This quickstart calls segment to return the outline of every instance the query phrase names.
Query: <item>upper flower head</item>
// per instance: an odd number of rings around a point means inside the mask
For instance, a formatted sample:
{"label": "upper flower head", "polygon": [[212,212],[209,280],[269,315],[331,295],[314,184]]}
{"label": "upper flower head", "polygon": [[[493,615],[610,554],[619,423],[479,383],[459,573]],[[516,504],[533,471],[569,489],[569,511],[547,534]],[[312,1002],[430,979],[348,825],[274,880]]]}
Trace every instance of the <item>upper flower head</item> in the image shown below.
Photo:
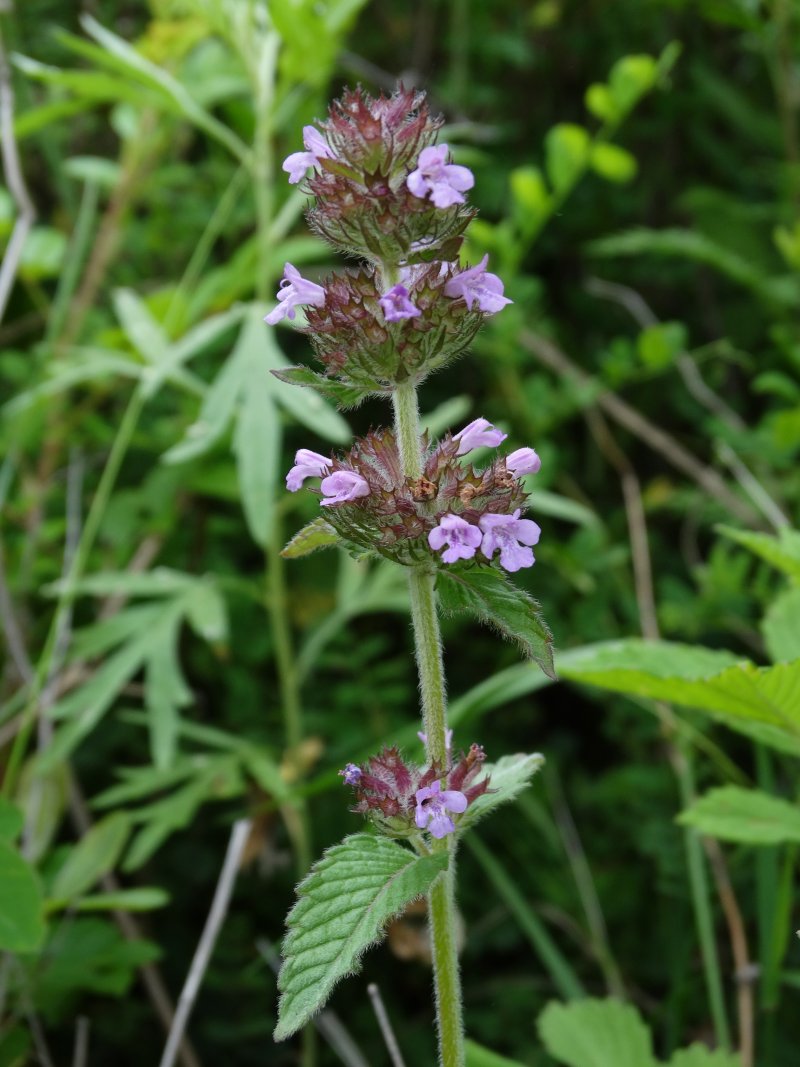
{"label": "upper flower head", "polygon": [[362,476],[352,471],[340,470],[323,479],[321,486],[321,490],[325,498],[321,502],[321,506],[331,506],[351,501],[361,497],[368,496],[370,492],[369,485]]}
{"label": "upper flower head", "polygon": [[265,317],[264,321],[273,326],[284,317],[294,319],[296,314],[294,308],[301,304],[311,304],[317,306],[324,306],[326,297],[324,288],[313,282],[302,277],[299,272],[294,266],[287,262],[284,271],[284,276],[276,296],[279,301],[278,306]]}
{"label": "upper flower head", "polygon": [[415,824],[421,829],[427,829],[435,838],[439,839],[456,830],[453,821],[447,814],[448,811],[457,814],[463,813],[467,808],[468,800],[464,793],[457,790],[442,790],[441,782],[437,780],[429,786],[418,790],[415,795],[416,803]]}
{"label": "upper flower head", "polygon": [[496,551],[500,549],[500,562],[502,567],[509,572],[532,566],[535,561],[531,546],[537,544],[541,531],[539,526],[531,520],[519,518],[520,509],[516,509],[512,515],[494,514],[483,515],[479,520],[480,527],[483,532],[481,551],[486,558],[491,559]]}
{"label": "upper flower head", "polygon": [[469,169],[462,166],[446,163],[448,152],[447,144],[424,148],[419,156],[416,169],[409,174],[406,183],[409,190],[415,197],[424,198],[428,196],[437,208],[445,209],[457,204],[465,204],[465,198],[462,194],[474,186],[474,177]]}
{"label": "upper flower head", "polygon": [[322,477],[330,471],[331,462],[329,458],[307,449],[301,449],[296,452],[294,465],[286,475],[286,487],[291,492],[295,492],[300,489],[305,479],[311,477]]}
{"label": "upper flower head", "polygon": [[385,319],[389,322],[398,321],[409,318],[418,317],[421,313],[417,307],[410,301],[408,289],[403,284],[395,284],[388,292],[381,296],[379,301],[383,310]]}
{"label": "upper flower head", "polygon": [[334,154],[320,133],[315,127],[308,125],[303,128],[303,140],[306,151],[293,153],[286,158],[281,168],[289,174],[289,183],[294,184],[300,181],[305,175],[308,168],[315,167],[321,158],[334,158]]}
{"label": "upper flower head", "polygon": [[516,477],[537,473],[541,467],[541,460],[537,453],[532,449],[527,447],[523,447],[513,452],[506,457],[506,469]]}
{"label": "upper flower head", "polygon": [[497,275],[487,272],[488,254],[477,265],[455,274],[446,284],[444,288],[445,295],[454,298],[462,298],[471,311],[474,302],[483,313],[495,314],[512,301],[504,296],[503,282]]}
{"label": "upper flower head", "polygon": [[469,559],[473,557],[482,540],[481,530],[457,515],[451,514],[445,514],[440,520],[439,524],[428,533],[428,542],[431,548],[436,551],[448,545],[441,558],[446,563],[452,563],[460,559]]}
{"label": "upper flower head", "polygon": [[452,437],[460,442],[457,455],[464,455],[476,448],[482,446],[497,447],[508,435],[497,429],[487,420],[483,418],[477,418]]}

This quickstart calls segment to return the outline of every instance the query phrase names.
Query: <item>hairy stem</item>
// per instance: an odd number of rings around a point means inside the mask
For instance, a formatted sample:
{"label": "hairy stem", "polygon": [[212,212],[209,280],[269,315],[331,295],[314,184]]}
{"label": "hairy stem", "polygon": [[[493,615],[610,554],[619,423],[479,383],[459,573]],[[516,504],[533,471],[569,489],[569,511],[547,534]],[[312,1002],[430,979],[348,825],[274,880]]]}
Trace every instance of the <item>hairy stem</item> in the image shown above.
{"label": "hairy stem", "polygon": [[[465,1056],[455,917],[455,843],[448,837],[436,843],[435,848],[450,848],[450,862],[448,868],[435,882],[428,897],[434,976],[440,1067],[464,1067]],[[446,766],[446,699],[441,637],[434,588],[434,575],[427,570],[414,568],[409,571],[412,618],[428,759]],[[405,477],[418,478],[423,468],[416,387],[409,382],[397,387],[393,397],[396,434]]]}

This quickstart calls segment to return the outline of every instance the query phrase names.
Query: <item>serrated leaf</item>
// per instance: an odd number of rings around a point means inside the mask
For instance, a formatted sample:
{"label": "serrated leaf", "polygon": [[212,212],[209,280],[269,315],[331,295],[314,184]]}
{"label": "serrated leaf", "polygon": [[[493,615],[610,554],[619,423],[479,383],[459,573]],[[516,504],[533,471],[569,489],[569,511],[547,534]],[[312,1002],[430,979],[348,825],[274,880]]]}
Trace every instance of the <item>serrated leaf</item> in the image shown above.
{"label": "serrated leaf", "polygon": [[707,712],[721,719],[734,729],[745,723],[745,730],[752,724],[776,728],[793,739],[800,737],[800,660],[763,669],[745,660],[737,661],[728,653],[667,642],[649,642],[631,639],[612,643],[588,652],[585,657],[571,662],[564,676],[625,694],[667,701]]}
{"label": "serrated leaf", "polygon": [[501,805],[513,801],[523,790],[529,786],[534,775],[540,770],[544,763],[544,758],[540,753],[511,755],[503,757],[495,764],[487,764],[481,769],[490,779],[490,791],[476,798],[459,819],[458,825],[459,831],[466,829]]}
{"label": "serrated leaf", "polygon": [[36,951],[44,936],[43,903],[39,883],[31,867],[10,844],[0,841],[0,950],[22,953]]}
{"label": "serrated leaf", "polygon": [[723,525],[716,527],[717,532],[743,546],[792,578],[796,582],[800,583],[800,532],[786,527],[782,528],[778,536],[736,529]]}
{"label": "serrated leaf", "polygon": [[555,678],[553,659],[552,636],[539,611],[538,603],[524,591],[512,585],[497,571],[484,568],[480,570],[450,571],[438,571],[436,586],[443,610],[449,613],[467,612],[475,615],[507,637],[517,642],[525,655],[536,661],[548,677]]}
{"label": "serrated leaf", "polygon": [[304,386],[314,389],[324,397],[335,402],[340,409],[345,410],[355,407],[371,394],[369,390],[343,384],[333,379],[329,379],[307,367],[301,366],[295,366],[285,369],[272,371],[273,375],[281,381],[295,385]]}
{"label": "serrated leaf", "polygon": [[667,1067],[742,1067],[742,1062],[738,1054],[730,1053],[720,1050],[712,1050],[702,1044],[696,1043],[688,1048],[677,1051],[669,1061]]}
{"label": "serrated leaf", "polygon": [[71,850],[65,862],[57,874],[50,889],[50,896],[57,900],[69,901],[79,896],[94,885],[101,877],[113,869],[127,841],[130,830],[130,819],[126,813],[116,812],[105,817],[96,823]]}
{"label": "serrated leaf", "polygon": [[678,816],[678,822],[696,828],[700,833],[726,841],[755,845],[771,845],[787,842],[800,842],[800,807],[783,799],[754,789],[745,789],[734,785],[714,789],[699,798]]}
{"label": "serrated leaf", "polygon": [[306,1023],[326,1002],[334,985],[343,977],[357,971],[359,958],[367,948],[378,940],[387,921],[404,909],[407,904],[426,893],[435,879],[447,867],[448,855],[445,851],[420,857],[393,841],[364,834],[356,834],[329,850],[315,866],[298,888],[298,900],[287,919],[288,931],[283,948],[284,961],[278,980],[281,996],[275,1040],[284,1040]]}
{"label": "serrated leaf", "polygon": [[321,516],[310,522],[294,535],[281,552],[282,557],[291,559],[303,557],[319,549],[334,546],[342,542],[338,533]]}
{"label": "serrated leaf", "polygon": [[539,1017],[538,1026],[541,1038],[547,1050],[559,1063],[574,1067],[656,1067],[650,1032],[633,1006],[614,1000],[585,999],[568,1004],[550,1003]]}

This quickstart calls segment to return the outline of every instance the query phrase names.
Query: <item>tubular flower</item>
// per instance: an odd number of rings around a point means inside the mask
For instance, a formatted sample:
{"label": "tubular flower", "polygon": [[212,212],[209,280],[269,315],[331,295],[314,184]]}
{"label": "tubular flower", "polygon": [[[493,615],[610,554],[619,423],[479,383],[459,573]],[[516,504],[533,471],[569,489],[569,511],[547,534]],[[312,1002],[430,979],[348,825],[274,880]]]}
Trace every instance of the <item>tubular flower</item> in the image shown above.
{"label": "tubular flower", "polygon": [[464,455],[481,446],[495,447],[505,440],[507,435],[493,426],[489,421],[483,418],[477,418],[452,437],[459,442],[457,455]]}
{"label": "tubular flower", "polygon": [[446,297],[463,299],[470,310],[475,302],[481,311],[487,314],[494,314],[513,301],[504,296],[504,286],[502,280],[496,275],[486,271],[488,255],[486,254],[478,265],[455,274],[446,284],[444,290]]}
{"label": "tubular flower", "polygon": [[455,824],[447,813],[462,814],[468,806],[468,798],[458,790],[442,790],[441,782],[437,780],[429,786],[417,790],[415,795],[416,801],[415,822],[418,828],[428,830],[434,838],[440,839],[455,831]]}
{"label": "tubular flower", "polygon": [[294,266],[287,262],[285,266],[283,279],[276,295],[279,302],[278,306],[265,317],[264,321],[270,325],[274,325],[283,318],[288,317],[292,321],[295,317],[295,307],[304,304],[309,304],[320,307],[324,305],[326,297],[325,290],[317,284],[301,276],[299,272]]}
{"label": "tubular flower", "polygon": [[326,498],[321,501],[321,506],[332,506],[352,501],[369,495],[370,491],[369,485],[362,476],[354,472],[340,469],[322,480],[321,487],[322,494]]}
{"label": "tubular flower", "polygon": [[535,561],[531,546],[537,544],[541,531],[539,526],[531,520],[519,518],[520,509],[516,509],[511,515],[495,514],[485,514],[479,520],[480,527],[483,532],[481,551],[486,558],[491,560],[498,549],[500,550],[500,564],[506,571],[513,572],[532,566]]}
{"label": "tubular flower", "polygon": [[344,784],[351,786],[357,786],[363,776],[363,771],[359,766],[352,763],[347,763],[343,769],[337,773],[343,778]]}
{"label": "tubular flower", "polygon": [[510,473],[516,477],[521,477],[525,475],[537,473],[541,467],[541,460],[537,453],[532,449],[527,447],[523,447],[513,452],[506,457],[506,468]]}
{"label": "tubular flower", "polygon": [[302,180],[309,168],[315,168],[320,158],[335,158],[333,152],[317,129],[313,126],[309,125],[303,128],[303,141],[306,151],[292,153],[283,162],[282,169],[289,174],[289,184],[295,184]]}
{"label": "tubular flower", "polygon": [[420,316],[421,312],[409,299],[409,291],[403,284],[397,284],[386,293],[380,297],[380,304],[387,322],[393,322]]}
{"label": "tubular flower", "polygon": [[301,449],[296,452],[294,465],[286,475],[286,486],[291,493],[299,490],[307,477],[323,477],[330,472],[331,462],[329,458],[307,449]]}
{"label": "tubular flower", "polygon": [[446,514],[441,519],[438,525],[428,533],[428,544],[435,552],[448,545],[441,558],[446,563],[453,563],[460,559],[471,559],[482,543],[482,534],[480,529],[455,514]]}
{"label": "tubular flower", "polygon": [[406,183],[410,192],[419,199],[428,197],[437,208],[442,209],[465,203],[464,193],[474,186],[474,176],[467,167],[446,163],[448,152],[447,144],[440,145],[423,149],[418,158],[416,169],[409,174]]}

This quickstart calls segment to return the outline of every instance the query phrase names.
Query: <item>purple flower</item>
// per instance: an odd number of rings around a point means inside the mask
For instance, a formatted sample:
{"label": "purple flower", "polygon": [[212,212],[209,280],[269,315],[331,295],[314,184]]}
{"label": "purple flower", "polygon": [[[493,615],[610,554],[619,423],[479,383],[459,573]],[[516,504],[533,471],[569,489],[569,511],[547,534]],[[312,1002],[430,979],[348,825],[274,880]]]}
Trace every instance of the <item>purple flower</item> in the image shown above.
{"label": "purple flower", "polygon": [[289,174],[289,184],[295,184],[304,178],[308,168],[315,167],[321,158],[334,158],[334,154],[320,133],[313,126],[309,125],[303,128],[303,140],[306,151],[293,153],[286,158],[281,168]]}
{"label": "purple flower", "polygon": [[541,467],[541,460],[537,453],[532,449],[527,447],[523,447],[513,452],[506,457],[506,469],[516,477],[537,473]]}
{"label": "purple flower", "polygon": [[[451,751],[452,744],[453,730],[448,728],[445,731],[445,747],[447,752]],[[421,742],[427,745],[427,733],[418,730],[417,735]]]}
{"label": "purple flower", "polygon": [[434,781],[432,785],[418,790],[415,795],[416,801],[415,821],[418,828],[428,830],[435,838],[440,839],[455,830],[455,826],[447,811],[459,814],[466,810],[468,801],[464,793],[456,790],[442,790],[440,781]]}
{"label": "purple flower", "polygon": [[331,462],[329,458],[307,449],[299,449],[295,455],[295,464],[286,475],[286,487],[291,492],[295,492],[300,489],[305,479],[311,477],[324,477],[330,469]]}
{"label": "purple flower", "polygon": [[464,455],[481,446],[495,447],[505,440],[507,435],[493,426],[489,421],[483,418],[477,418],[452,437],[460,442],[457,455]]}
{"label": "purple flower", "polygon": [[413,196],[424,198],[428,196],[437,208],[444,209],[465,202],[464,192],[472,188],[474,184],[474,177],[469,169],[465,167],[446,163],[448,152],[447,144],[424,148],[417,161],[417,168],[408,175],[407,186]]}
{"label": "purple flower", "polygon": [[481,530],[457,515],[446,514],[441,519],[438,525],[428,533],[428,545],[435,551],[448,546],[441,558],[446,563],[452,563],[460,559],[469,559],[473,557],[482,540]]}
{"label": "purple flower", "polygon": [[496,550],[500,549],[500,564],[506,571],[513,572],[532,566],[535,561],[530,546],[537,544],[541,532],[539,526],[531,520],[519,518],[520,509],[516,509],[512,515],[494,514],[483,515],[478,521],[483,533],[481,551],[488,559],[492,559]]}
{"label": "purple flower", "polygon": [[487,253],[479,264],[455,275],[445,284],[444,291],[445,295],[452,298],[462,298],[471,311],[473,303],[477,303],[479,309],[488,314],[495,314],[512,301],[504,296],[504,284],[497,275],[486,272],[486,266],[488,259]]}
{"label": "purple flower", "polygon": [[284,317],[295,319],[295,306],[302,304],[311,304],[319,307],[325,304],[326,295],[324,288],[302,277],[299,272],[294,266],[287,262],[284,271],[284,276],[276,296],[279,301],[278,306],[265,317],[264,321],[270,325],[274,325]]}
{"label": "purple flower", "polygon": [[386,321],[391,322],[398,321],[419,316],[422,312],[410,301],[408,289],[401,284],[396,284],[387,293],[380,297],[380,302]]}
{"label": "purple flower", "polygon": [[340,469],[322,480],[321,485],[321,491],[326,498],[321,501],[321,506],[331,506],[351,501],[361,497],[369,495],[370,490],[367,482],[362,476],[354,472]]}
{"label": "purple flower", "polygon": [[351,786],[357,785],[362,777],[363,773],[360,767],[352,763],[347,763],[344,769],[340,770],[338,774],[343,777],[344,784]]}

